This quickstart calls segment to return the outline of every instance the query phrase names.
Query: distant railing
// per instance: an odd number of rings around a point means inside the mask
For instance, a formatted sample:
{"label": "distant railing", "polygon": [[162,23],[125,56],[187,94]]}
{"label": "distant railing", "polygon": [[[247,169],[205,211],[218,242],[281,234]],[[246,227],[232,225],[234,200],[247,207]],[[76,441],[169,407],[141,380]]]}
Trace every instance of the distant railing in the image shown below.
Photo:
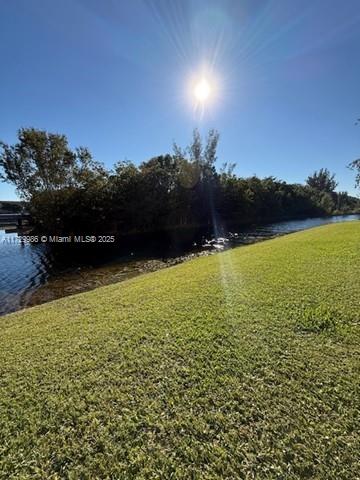
{"label": "distant railing", "polygon": [[19,227],[23,226],[24,224],[28,224],[30,220],[30,214],[25,212],[26,213],[0,213],[0,226],[16,225]]}

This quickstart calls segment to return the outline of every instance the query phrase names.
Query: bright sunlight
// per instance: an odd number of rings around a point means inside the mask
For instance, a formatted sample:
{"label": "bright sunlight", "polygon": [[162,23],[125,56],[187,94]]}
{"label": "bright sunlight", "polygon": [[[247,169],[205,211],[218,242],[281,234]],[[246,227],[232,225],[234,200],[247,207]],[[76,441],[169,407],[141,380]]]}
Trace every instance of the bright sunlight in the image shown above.
{"label": "bright sunlight", "polygon": [[208,99],[211,94],[211,88],[209,83],[204,77],[203,79],[195,85],[194,92],[195,97],[198,102],[203,103]]}

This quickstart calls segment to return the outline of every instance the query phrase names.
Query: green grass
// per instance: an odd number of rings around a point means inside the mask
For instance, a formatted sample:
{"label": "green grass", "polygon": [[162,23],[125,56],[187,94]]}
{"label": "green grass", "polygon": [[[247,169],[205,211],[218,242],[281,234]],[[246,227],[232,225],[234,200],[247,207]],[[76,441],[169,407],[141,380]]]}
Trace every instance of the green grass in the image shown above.
{"label": "green grass", "polygon": [[322,227],[188,262],[180,265],[0,318],[0,479],[6,479],[304,479],[360,479],[360,368],[360,222]]}

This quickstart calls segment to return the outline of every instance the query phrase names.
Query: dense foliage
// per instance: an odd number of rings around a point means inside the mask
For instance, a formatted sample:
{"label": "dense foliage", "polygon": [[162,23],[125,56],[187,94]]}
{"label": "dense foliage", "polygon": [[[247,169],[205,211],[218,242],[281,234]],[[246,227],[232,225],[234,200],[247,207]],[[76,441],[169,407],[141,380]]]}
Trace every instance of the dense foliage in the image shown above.
{"label": "dense foliage", "polygon": [[336,181],[327,169],[322,169],[308,178],[306,185],[290,184],[272,177],[261,179],[257,177],[241,178],[233,173],[234,165],[227,165],[218,173],[215,168],[219,135],[211,129],[204,144],[196,129],[191,143],[185,150],[174,144],[173,153],[155,157],[137,166],[131,162],[118,162],[112,170],[107,170],[99,163],[94,161],[87,148],[71,150],[65,136],[32,129],[20,129],[17,143],[12,146],[1,143],[2,151],[0,155],[0,178],[15,185],[20,195],[29,202],[29,208],[38,227],[52,233],[77,233],[114,232],[123,233],[155,231],[186,226],[213,226],[216,231],[218,225],[253,223],[292,217],[324,215],[336,212],[347,213],[359,208],[359,201],[343,192],[335,193]]}
{"label": "dense foliage", "polygon": [[281,480],[354,480],[359,477],[359,406],[360,328],[359,315],[360,293],[360,222],[349,222],[310,230],[188,262],[172,268],[19,312],[0,319],[0,479],[52,479],[201,480],[238,479]]}

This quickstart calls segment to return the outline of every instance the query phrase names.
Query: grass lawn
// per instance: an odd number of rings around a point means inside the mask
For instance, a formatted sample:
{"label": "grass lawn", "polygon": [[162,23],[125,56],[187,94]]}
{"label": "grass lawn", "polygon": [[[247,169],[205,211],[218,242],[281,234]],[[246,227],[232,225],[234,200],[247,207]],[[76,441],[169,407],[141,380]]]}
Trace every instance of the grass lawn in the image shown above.
{"label": "grass lawn", "polygon": [[325,226],[191,261],[177,266],[0,318],[0,479],[283,479],[360,479],[360,221]]}

